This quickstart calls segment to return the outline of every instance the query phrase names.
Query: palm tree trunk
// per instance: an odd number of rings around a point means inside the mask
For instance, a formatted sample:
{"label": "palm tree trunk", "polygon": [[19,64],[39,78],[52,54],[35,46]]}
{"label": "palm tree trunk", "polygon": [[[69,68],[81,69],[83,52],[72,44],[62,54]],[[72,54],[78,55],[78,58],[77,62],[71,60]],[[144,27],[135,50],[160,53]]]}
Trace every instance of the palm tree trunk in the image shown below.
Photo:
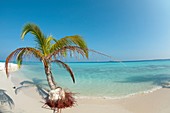
{"label": "palm tree trunk", "polygon": [[44,64],[45,71],[47,79],[49,86],[51,89],[52,90],[56,89],[57,87],[52,74],[51,69],[50,63],[46,63],[48,64]]}
{"label": "palm tree trunk", "polygon": [[46,103],[53,111],[53,113],[55,113],[57,109],[57,113],[59,113],[62,111],[60,110],[68,107],[72,107],[75,103],[75,100],[73,96],[73,93],[69,92],[65,92],[62,88],[59,87],[58,89],[57,86],[52,75],[51,68],[51,67],[50,63],[45,61],[44,63],[44,67],[47,78],[47,79],[49,86],[52,89],[47,93],[49,94],[47,98],[46,99]]}

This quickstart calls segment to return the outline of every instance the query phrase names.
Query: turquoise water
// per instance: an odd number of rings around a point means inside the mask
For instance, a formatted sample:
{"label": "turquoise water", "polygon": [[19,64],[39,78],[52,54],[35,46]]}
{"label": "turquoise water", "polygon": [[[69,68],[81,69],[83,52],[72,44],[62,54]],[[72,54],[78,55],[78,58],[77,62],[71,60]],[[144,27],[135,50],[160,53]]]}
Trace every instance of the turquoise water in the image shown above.
{"label": "turquoise water", "polygon": [[[58,66],[53,64],[52,67],[53,73],[55,77],[57,84],[65,88],[67,88],[73,92],[78,93],[77,95],[79,96],[86,97],[108,97],[112,98],[125,96],[136,93],[152,90],[161,86],[163,82],[170,81],[170,61],[168,60],[164,60],[160,61],[149,61],[131,62],[115,63],[111,62],[95,63],[67,63],[72,69],[73,70],[75,74],[76,82],[77,83],[73,84],[70,76],[66,70]],[[18,76],[22,77],[24,76],[30,79],[37,78],[41,79],[45,79],[45,73],[44,75],[43,65],[40,63],[26,63],[18,72],[12,73],[10,73],[14,75],[12,76]]]}

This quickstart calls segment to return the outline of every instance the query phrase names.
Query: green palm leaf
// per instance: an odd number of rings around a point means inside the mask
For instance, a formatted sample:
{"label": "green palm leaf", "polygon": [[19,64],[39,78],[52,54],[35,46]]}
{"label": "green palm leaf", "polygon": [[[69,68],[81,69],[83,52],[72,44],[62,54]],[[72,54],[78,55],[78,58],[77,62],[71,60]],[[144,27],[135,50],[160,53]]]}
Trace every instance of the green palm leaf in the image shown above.
{"label": "green palm leaf", "polygon": [[57,42],[57,40],[51,36],[50,36],[46,38],[45,43],[45,49],[47,54],[50,54],[50,49],[52,45],[52,41]]}
{"label": "green palm leaf", "polygon": [[24,38],[27,33],[30,33],[34,35],[35,36],[35,40],[37,43],[38,47],[37,47],[41,52],[42,50],[42,53],[46,54],[45,45],[45,43],[46,39],[44,35],[41,31],[39,27],[34,24],[30,23],[28,24],[26,24],[23,29],[21,35],[21,39],[25,39]]}
{"label": "green palm leaf", "polygon": [[71,46],[77,46],[81,49],[82,49],[85,54],[85,55],[88,59],[88,51],[87,46],[85,42],[82,38],[81,36],[76,35],[74,36],[67,36],[59,40],[54,44],[52,46],[50,52],[51,50],[51,53],[64,47]]}
{"label": "green palm leaf", "polygon": [[[55,56],[62,57],[63,56],[64,57],[63,53],[70,53],[70,55],[71,57],[74,52],[75,54],[73,55],[75,55],[77,54],[75,53],[80,54],[84,57],[84,55],[87,59],[88,58],[88,54],[85,53],[84,50],[83,51],[80,47],[76,46],[65,46],[61,48],[57,50],[56,50],[52,53],[47,56],[46,58],[48,59],[54,57],[52,56],[57,57]],[[85,50],[88,52],[88,49]]]}

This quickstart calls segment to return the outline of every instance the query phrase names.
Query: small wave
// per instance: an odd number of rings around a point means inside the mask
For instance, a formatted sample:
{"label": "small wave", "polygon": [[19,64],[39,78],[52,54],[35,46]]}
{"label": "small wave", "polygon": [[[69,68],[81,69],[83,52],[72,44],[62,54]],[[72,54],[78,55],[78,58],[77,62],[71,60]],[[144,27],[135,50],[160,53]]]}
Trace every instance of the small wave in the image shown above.
{"label": "small wave", "polygon": [[159,86],[154,88],[153,88],[149,90],[143,91],[142,91],[135,93],[129,94],[124,96],[116,97],[102,96],[95,96],[97,97],[93,96],[77,96],[74,98],[81,99],[105,99],[112,100],[121,99],[128,98],[132,96],[143,94],[146,94],[151,93],[158,90],[162,88],[163,87]]}

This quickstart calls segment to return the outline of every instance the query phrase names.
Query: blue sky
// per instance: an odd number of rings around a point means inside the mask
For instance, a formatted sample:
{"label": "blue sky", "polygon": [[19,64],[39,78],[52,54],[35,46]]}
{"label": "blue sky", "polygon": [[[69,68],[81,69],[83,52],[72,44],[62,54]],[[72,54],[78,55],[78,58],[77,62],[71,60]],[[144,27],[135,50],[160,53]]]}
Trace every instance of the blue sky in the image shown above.
{"label": "blue sky", "polygon": [[119,60],[129,60],[152,59],[159,59],[170,58],[170,0],[31,0],[27,1],[21,0],[0,0],[0,59],[3,60],[7,57],[7,55],[18,47],[29,46],[35,47],[32,36],[30,35],[27,36],[23,42],[20,38],[20,35],[22,28],[26,23],[31,22],[36,23],[47,36],[51,34],[57,39],[61,38],[65,36],[78,34],[82,36],[87,43],[89,48],[108,54]]}

